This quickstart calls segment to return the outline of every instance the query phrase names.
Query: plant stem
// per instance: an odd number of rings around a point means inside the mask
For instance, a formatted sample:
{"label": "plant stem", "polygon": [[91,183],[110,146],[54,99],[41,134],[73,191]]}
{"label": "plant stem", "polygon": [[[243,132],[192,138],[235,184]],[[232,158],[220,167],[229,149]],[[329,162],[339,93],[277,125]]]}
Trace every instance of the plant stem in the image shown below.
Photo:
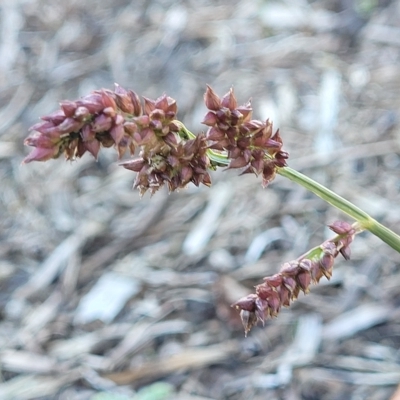
{"label": "plant stem", "polygon": [[277,168],[277,173],[304,187],[318,196],[331,205],[345,213],[357,221],[361,227],[369,231],[382,240],[398,252],[400,252],[400,236],[395,233],[374,219],[365,212],[347,200],[338,195],[329,189],[297,171],[289,167],[284,167],[280,168]]}
{"label": "plant stem", "polygon": [[[395,233],[374,219],[362,210],[349,201],[338,195],[329,189],[290,167],[280,167],[275,171],[279,174],[302,186],[318,196],[331,205],[345,213],[358,222],[361,230],[365,229],[369,231],[400,253],[400,236]],[[207,152],[210,159],[217,165],[229,165],[229,160],[226,154],[209,150]],[[174,121],[180,125],[182,136],[194,139],[196,136],[186,128],[184,124],[179,121]]]}
{"label": "plant stem", "polygon": [[277,173],[299,184],[308,190],[312,192],[330,204],[339,209],[357,221],[367,230],[370,223],[371,217],[366,213],[347,200],[338,195],[329,189],[297,171],[289,167],[283,167],[281,168],[277,168]]}

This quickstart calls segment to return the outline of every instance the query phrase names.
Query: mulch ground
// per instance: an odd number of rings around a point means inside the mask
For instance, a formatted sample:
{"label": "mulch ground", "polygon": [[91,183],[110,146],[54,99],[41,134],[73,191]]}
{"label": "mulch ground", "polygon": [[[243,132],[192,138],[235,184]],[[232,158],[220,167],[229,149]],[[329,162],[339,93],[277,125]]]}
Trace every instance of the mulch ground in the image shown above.
{"label": "mulch ground", "polygon": [[0,4],[0,398],[4,400],[52,399],[95,400],[127,400],[284,399],[289,400],[400,399],[396,388],[400,381],[400,255],[369,233],[360,234],[353,244],[351,261],[337,260],[331,281],[324,280],[277,317],[253,329],[245,339],[238,314],[230,305],[287,262],[331,236],[326,226],[338,219],[350,220],[313,195],[280,176],[264,190],[259,179],[232,171],[214,172],[212,189],[191,186],[178,193],[159,192],[142,198],[132,188],[135,174],[118,166],[115,151],[103,150],[97,162],[87,155],[74,163],[61,160],[20,165],[28,151],[23,145],[29,126],[57,108],[59,100],[72,100],[100,88],[112,88],[114,82],[152,99],[166,93],[177,100],[180,118],[195,133],[206,129],[200,122],[205,112],[202,96],[208,83],[222,96],[232,85],[241,104],[252,98],[255,118],[271,118],[281,131],[285,148],[290,154],[289,165],[332,188],[395,231],[400,232],[400,1],[340,1],[326,0],[285,2],[136,0],[91,1],[9,0]]}

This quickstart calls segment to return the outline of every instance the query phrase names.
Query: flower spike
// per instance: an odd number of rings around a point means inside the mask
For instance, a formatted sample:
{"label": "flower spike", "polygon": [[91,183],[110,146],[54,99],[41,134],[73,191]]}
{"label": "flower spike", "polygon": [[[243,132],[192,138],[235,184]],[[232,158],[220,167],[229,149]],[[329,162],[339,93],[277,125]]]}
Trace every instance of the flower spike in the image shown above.
{"label": "flower spike", "polygon": [[334,260],[343,248],[343,242],[345,242],[347,247],[351,244],[357,231],[355,227],[343,221],[338,221],[330,226],[338,235],[332,239],[326,241],[297,259],[290,262],[284,263],[279,273],[269,277],[264,278],[264,282],[256,286],[256,292],[240,299],[231,306],[239,310],[245,331],[246,336],[251,328],[260,320],[264,325],[264,319],[270,316],[276,316],[281,308],[289,306],[298,296],[300,292],[308,294],[311,282],[318,283],[320,279],[324,276],[328,279],[331,277]]}

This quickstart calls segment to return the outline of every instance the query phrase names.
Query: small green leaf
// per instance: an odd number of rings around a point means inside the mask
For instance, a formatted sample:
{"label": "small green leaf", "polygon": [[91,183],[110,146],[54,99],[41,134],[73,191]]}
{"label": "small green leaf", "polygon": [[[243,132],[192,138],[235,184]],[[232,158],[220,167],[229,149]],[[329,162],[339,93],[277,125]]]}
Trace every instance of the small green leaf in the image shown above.
{"label": "small green leaf", "polygon": [[129,397],[125,395],[113,393],[103,392],[99,392],[101,393],[97,393],[89,398],[91,399],[89,400],[134,400],[134,398]]}
{"label": "small green leaf", "polygon": [[172,385],[165,382],[158,382],[145,387],[139,390],[133,400],[165,400],[172,399],[172,395],[174,392],[174,388]]}

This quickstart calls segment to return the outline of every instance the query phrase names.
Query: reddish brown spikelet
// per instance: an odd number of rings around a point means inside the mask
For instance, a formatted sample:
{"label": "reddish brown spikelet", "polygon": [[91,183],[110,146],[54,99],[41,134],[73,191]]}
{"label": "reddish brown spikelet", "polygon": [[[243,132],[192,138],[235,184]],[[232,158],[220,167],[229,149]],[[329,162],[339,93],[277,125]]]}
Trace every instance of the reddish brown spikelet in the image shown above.
{"label": "reddish brown spikelet", "polygon": [[296,279],[297,283],[300,288],[305,294],[309,292],[309,287],[311,283],[311,276],[310,272],[306,271],[301,271],[297,274]]}
{"label": "reddish brown spikelet", "polygon": [[219,97],[209,85],[207,85],[207,88],[204,97],[205,104],[208,109],[214,111],[218,111],[221,107],[221,100]]}
{"label": "reddish brown spikelet", "polygon": [[277,168],[285,166],[288,154],[282,150],[282,140],[277,130],[273,135],[273,125],[269,119],[264,122],[251,119],[252,111],[250,101],[239,108],[232,88],[222,99],[208,86],[204,97],[206,105],[209,110],[202,122],[209,127],[206,135],[210,143],[209,148],[220,151],[224,150],[228,152],[229,164],[228,169],[238,168],[243,169],[242,174],[253,173],[257,175],[262,174],[264,188],[275,179]]}
{"label": "reddish brown spikelet", "polygon": [[236,109],[238,105],[233,90],[233,88],[231,88],[227,94],[226,93],[222,99],[221,104],[222,106],[227,108],[232,111]]}
{"label": "reddish brown spikelet", "polygon": [[137,116],[141,115],[142,109],[141,111],[141,106],[140,101],[137,95],[132,91],[128,91],[123,88],[117,84],[115,84],[114,98],[117,106],[122,112]]}
{"label": "reddish brown spikelet", "polygon": [[143,113],[142,106],[139,96],[133,91],[131,90],[127,93],[129,93],[133,107],[133,114],[135,117],[139,117]]}
{"label": "reddish brown spikelet", "polygon": [[66,100],[68,101],[64,101],[60,102],[61,109],[64,114],[65,117],[69,117],[69,118],[73,117],[76,109],[77,109],[77,105],[76,102],[70,101]]}
{"label": "reddish brown spikelet", "polygon": [[27,164],[33,161],[46,161],[55,157],[58,156],[59,149],[58,147],[50,148],[45,148],[37,147],[33,150],[32,150],[28,156],[24,158],[23,163]]}
{"label": "reddish brown spikelet", "polygon": [[267,285],[275,288],[281,286],[282,282],[282,275],[280,274],[276,274],[274,275],[269,277],[265,277],[264,280]]}
{"label": "reddish brown spikelet", "polygon": [[[347,247],[351,242],[355,233],[355,229],[349,224],[342,222],[338,222],[332,225],[342,232],[334,238],[326,241],[319,246],[311,250],[299,259],[284,263],[279,273],[269,277],[264,277],[264,283],[256,286],[256,292],[245,297],[232,305],[242,311],[241,316],[246,335],[255,324],[259,321],[263,322],[269,316],[276,316],[282,307],[286,306],[290,306],[291,302],[296,299],[301,291],[307,295],[312,281],[317,284],[322,276],[331,277],[334,260],[343,248],[343,241],[345,241]],[[306,257],[310,254],[312,255],[312,259]],[[245,315],[245,319],[243,322],[243,315]]]}
{"label": "reddish brown spikelet", "polygon": [[354,227],[350,224],[348,222],[342,221],[337,221],[330,225],[328,225],[331,230],[340,235],[344,235],[353,234],[355,231]]}
{"label": "reddish brown spikelet", "polygon": [[[60,103],[60,110],[42,118],[45,122],[36,124],[29,130],[33,131],[24,143],[37,148],[23,162],[38,161],[44,161],[50,158],[58,158],[63,152],[67,159],[79,158],[88,150],[96,159],[101,146],[108,147],[115,145],[120,154],[123,148],[119,145],[125,134],[129,134],[129,130],[125,131],[124,125],[125,119],[117,110],[121,109],[125,112],[133,110],[132,103],[128,92],[117,85],[116,92],[105,90],[96,91],[76,101],[64,101]],[[49,149],[49,145],[43,146],[45,138],[52,140],[52,151],[42,149]]]}

